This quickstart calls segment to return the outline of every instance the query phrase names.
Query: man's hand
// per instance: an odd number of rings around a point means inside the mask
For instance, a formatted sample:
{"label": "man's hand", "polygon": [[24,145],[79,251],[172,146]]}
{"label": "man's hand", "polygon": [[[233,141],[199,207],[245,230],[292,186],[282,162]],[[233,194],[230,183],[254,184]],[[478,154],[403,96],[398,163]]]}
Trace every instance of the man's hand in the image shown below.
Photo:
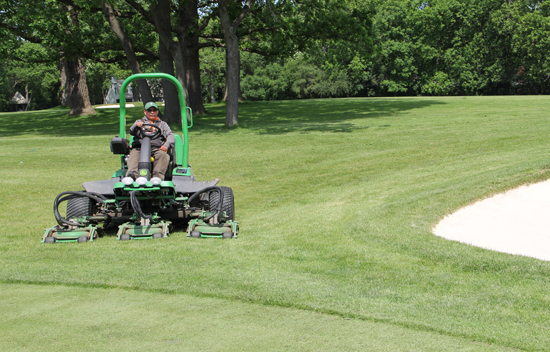
{"label": "man's hand", "polygon": [[159,149],[165,152],[167,152],[168,148],[167,147],[163,145],[163,147],[162,145]]}
{"label": "man's hand", "polygon": [[138,121],[136,124],[137,127],[141,127],[143,125],[143,121]]}

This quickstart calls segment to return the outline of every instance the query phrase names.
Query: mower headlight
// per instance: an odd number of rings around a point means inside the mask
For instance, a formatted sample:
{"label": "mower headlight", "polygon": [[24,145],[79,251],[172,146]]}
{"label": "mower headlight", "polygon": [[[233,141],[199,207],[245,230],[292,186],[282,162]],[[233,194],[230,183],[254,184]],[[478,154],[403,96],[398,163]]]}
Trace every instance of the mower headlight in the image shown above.
{"label": "mower headlight", "polygon": [[130,177],[125,177],[122,179],[122,183],[127,186],[129,186],[133,184],[134,180]]}
{"label": "mower headlight", "polygon": [[159,184],[163,181],[158,177],[154,177],[150,180],[152,184],[156,186],[161,185]]}
{"label": "mower headlight", "polygon": [[147,183],[147,179],[144,177],[140,177],[136,179],[136,183],[141,186],[146,184]]}

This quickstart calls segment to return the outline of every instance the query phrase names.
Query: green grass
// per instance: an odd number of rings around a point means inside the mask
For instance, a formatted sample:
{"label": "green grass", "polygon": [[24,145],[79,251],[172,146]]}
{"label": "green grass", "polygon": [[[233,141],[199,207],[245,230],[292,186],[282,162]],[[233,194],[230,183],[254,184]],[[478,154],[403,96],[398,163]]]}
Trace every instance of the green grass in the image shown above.
{"label": "green grass", "polygon": [[[550,350],[550,335],[546,324],[550,319],[550,262],[492,252],[435,237],[430,230],[444,215],[478,199],[525,183],[549,179],[547,97],[490,97],[339,99],[240,104],[240,127],[229,130],[223,127],[224,108],[220,105],[210,106],[208,116],[196,116],[190,135],[190,159],[199,180],[222,178],[221,184],[233,187],[241,231],[237,240],[191,240],[180,231],[163,240],[119,243],[112,234],[88,244],[41,245],[40,240],[45,228],[53,225],[52,203],[58,192],[81,189],[80,182],[109,178],[120,160],[109,152],[109,139],[118,132],[116,111],[107,109],[92,117],[69,118],[62,109],[31,113],[1,114],[0,147],[4,156],[0,161],[0,279],[5,290],[21,297],[15,307],[40,306],[35,295],[58,296],[58,309],[42,314],[56,322],[76,311],[66,296],[86,298],[89,292],[105,298],[105,306],[118,307],[121,292],[127,294],[127,306],[138,307],[147,296],[151,301],[133,317],[155,315],[168,305],[183,307],[188,299],[208,307],[224,304],[229,312],[252,310],[250,319],[234,320],[234,312],[220,318],[208,308],[188,319],[194,327],[216,316],[217,322],[253,340],[263,333],[273,337],[272,349],[305,350],[415,350]],[[324,335],[319,331],[330,319],[351,324],[350,331],[371,331],[365,338],[337,340],[321,345]],[[286,323],[280,326],[281,334],[270,335],[261,329],[274,321],[311,324],[303,339],[285,335]],[[23,348],[37,344],[40,337],[19,335],[4,324],[0,330],[9,332],[6,343]],[[188,350],[201,338],[211,340],[204,350],[221,350],[209,332],[201,328]],[[114,328],[123,324],[113,309],[104,312]],[[148,333],[148,342],[171,341],[172,337]],[[18,322],[17,313],[6,313],[11,322],[24,330],[29,322]],[[187,322],[170,319],[168,325],[189,329]],[[250,344],[234,349],[263,350],[266,346]],[[129,109],[129,121],[141,114],[140,108]],[[107,334],[93,343],[111,346]],[[93,312],[95,307],[83,305],[78,311]],[[231,341],[231,335],[223,333],[218,341]],[[337,336],[344,336],[337,326],[329,328]],[[136,344],[139,335],[127,338]],[[68,339],[69,347],[78,342]],[[172,339],[182,341],[181,334]]]}
{"label": "green grass", "polygon": [[17,350],[58,351],[63,349],[85,351],[133,351],[137,350],[186,351],[351,351],[505,351],[500,348],[477,342],[420,331],[415,331],[395,326],[322,314],[311,311],[258,305],[211,298],[201,298],[185,295],[165,295],[156,293],[127,291],[118,289],[94,289],[75,287],[22,285],[3,285],[3,294],[11,298],[0,313],[2,332],[0,343],[4,350]]}

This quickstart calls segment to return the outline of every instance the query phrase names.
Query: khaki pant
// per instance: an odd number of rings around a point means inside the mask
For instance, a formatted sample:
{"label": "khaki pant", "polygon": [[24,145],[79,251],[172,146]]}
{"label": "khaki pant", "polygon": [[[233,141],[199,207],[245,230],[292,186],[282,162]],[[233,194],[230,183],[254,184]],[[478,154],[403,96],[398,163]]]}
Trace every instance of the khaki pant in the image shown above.
{"label": "khaki pant", "polygon": [[[152,174],[153,177],[158,177],[162,180],[164,180],[165,175],[170,159],[169,155],[165,152],[159,149],[152,149],[152,154],[154,157],[153,169]],[[132,149],[128,158],[127,163],[128,167],[128,171],[126,175],[135,179],[138,177],[138,166],[140,155],[140,149]]]}

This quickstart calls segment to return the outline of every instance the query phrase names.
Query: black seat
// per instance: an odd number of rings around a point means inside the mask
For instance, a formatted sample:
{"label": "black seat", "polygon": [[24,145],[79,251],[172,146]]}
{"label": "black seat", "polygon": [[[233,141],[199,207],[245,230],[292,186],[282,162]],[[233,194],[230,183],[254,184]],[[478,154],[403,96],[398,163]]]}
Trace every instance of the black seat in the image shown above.
{"label": "black seat", "polygon": [[175,163],[176,162],[175,149],[174,145],[171,145],[167,152],[170,156],[170,160],[165,173],[165,180],[170,181],[172,180],[172,176]]}
{"label": "black seat", "polygon": [[110,146],[113,154],[129,154],[128,141],[118,136],[116,136],[112,138]]}

